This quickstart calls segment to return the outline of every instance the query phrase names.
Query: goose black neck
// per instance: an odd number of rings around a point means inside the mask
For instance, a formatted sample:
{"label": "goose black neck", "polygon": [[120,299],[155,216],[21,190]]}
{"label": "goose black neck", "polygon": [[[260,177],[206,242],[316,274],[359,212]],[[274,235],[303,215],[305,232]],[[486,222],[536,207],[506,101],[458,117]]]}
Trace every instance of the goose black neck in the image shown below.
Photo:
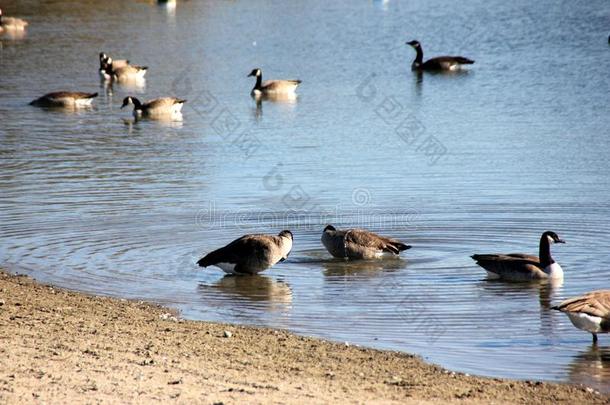
{"label": "goose black neck", "polygon": [[423,63],[423,51],[421,45],[420,45],[415,48],[416,52],[416,57],[413,64],[420,65]]}
{"label": "goose black neck", "polygon": [[134,103],[134,109],[137,110],[141,110],[142,105],[140,101],[137,98],[133,97],[131,98],[133,105]]}
{"label": "goose black neck", "polygon": [[539,253],[540,263],[543,268],[555,262],[551,255],[550,244],[547,236],[543,235],[540,240]]}
{"label": "goose black neck", "polygon": [[262,74],[256,76],[256,80],[255,89],[259,89],[262,88]]}

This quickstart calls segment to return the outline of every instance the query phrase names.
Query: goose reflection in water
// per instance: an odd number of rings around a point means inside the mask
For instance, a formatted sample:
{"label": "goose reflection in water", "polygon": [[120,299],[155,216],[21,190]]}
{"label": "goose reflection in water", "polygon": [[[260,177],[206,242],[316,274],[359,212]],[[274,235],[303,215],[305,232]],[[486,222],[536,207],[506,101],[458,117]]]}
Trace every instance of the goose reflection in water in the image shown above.
{"label": "goose reflection in water", "polygon": [[[244,302],[257,303],[264,303],[268,304],[269,309],[277,310],[286,309],[292,302],[292,291],[288,284],[283,281],[274,279],[264,275],[241,276],[227,275],[213,284],[200,284],[198,288],[200,293],[204,294],[207,300],[216,300],[220,302],[228,300],[235,301],[236,299],[240,301],[239,305],[243,306]],[[217,293],[221,293],[220,297]]]}
{"label": "goose reflection in water", "polygon": [[272,93],[268,94],[251,94],[252,99],[256,102],[256,107],[253,111],[254,118],[258,122],[262,118],[263,114],[263,102],[269,102],[279,104],[283,104],[287,106],[291,109],[297,104],[298,99],[298,95],[295,93]]}
{"label": "goose reflection in water", "polygon": [[375,277],[387,272],[392,272],[406,268],[408,261],[401,258],[397,257],[383,260],[368,260],[348,261],[341,259],[333,259],[322,262],[325,277],[333,278],[342,277]]}
{"label": "goose reflection in water", "polygon": [[591,345],[585,350],[574,356],[571,363],[567,368],[569,376],[569,382],[575,384],[581,384],[595,388],[601,389],[610,379],[610,346],[602,346],[598,345]]}

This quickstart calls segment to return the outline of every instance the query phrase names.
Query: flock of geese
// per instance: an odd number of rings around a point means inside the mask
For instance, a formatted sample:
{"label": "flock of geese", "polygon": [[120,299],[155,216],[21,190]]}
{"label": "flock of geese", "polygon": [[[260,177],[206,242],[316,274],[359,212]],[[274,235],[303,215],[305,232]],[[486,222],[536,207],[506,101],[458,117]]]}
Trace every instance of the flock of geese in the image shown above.
{"label": "flock of geese", "polygon": [[[196,263],[202,267],[215,266],[230,274],[243,275],[255,275],[288,258],[293,246],[293,233],[285,229],[277,235],[255,234],[245,235],[206,255]],[[563,278],[562,268],[551,256],[551,244],[566,243],[553,231],[545,231],[540,238],[538,256],[520,253],[498,254],[475,254],[470,257],[486,271],[489,278],[515,282],[539,280],[559,280]],[[385,237],[363,229],[351,229],[339,230],[331,225],[324,227],[321,238],[322,244],[333,257],[348,260],[374,260],[389,256],[396,256],[412,247],[392,238]],[[573,325],[592,334],[593,342],[597,342],[597,333],[610,333],[610,290],[600,290],[567,300],[551,308],[567,314]],[[164,97],[142,102],[134,97],[129,96],[124,98],[121,108],[132,105],[135,118],[167,116],[179,119],[185,100],[172,97]],[[127,60],[114,60],[103,52],[99,54],[99,73],[103,80],[122,82],[143,80],[149,67],[133,65]],[[416,39],[405,43],[415,50],[416,56],[410,68],[415,71],[452,71],[474,63],[471,59],[460,56],[439,56],[425,61],[421,44]],[[73,107],[90,106],[97,93],[61,91],[46,94],[29,104],[43,107]],[[294,94],[301,80],[274,80],[262,81],[262,70],[256,67],[248,76],[256,77],[256,83],[250,94],[255,97]],[[23,19],[4,17],[0,8],[0,32],[24,31],[28,24]]]}
{"label": "flock of geese", "polygon": [[[263,271],[288,258],[293,246],[293,234],[288,230],[283,230],[278,235],[256,234],[245,235],[220,248],[209,253],[197,262],[200,267],[216,266],[228,274],[243,275],[253,275]],[[523,282],[541,280],[563,280],[563,270],[551,255],[551,244],[565,243],[555,232],[547,231],[541,235],[539,246],[539,256],[520,253],[496,254],[475,254],[470,257],[486,271],[489,279],[498,279],[510,282]],[[321,238],[322,244],[333,257],[348,260],[375,260],[388,256],[395,257],[412,247],[396,239],[379,235],[363,229],[337,229],[331,225],[324,227]],[[573,325],[592,334],[594,344],[598,340],[597,333],[610,333],[610,290],[590,292],[582,296],[569,299],[551,308],[567,314]]]}

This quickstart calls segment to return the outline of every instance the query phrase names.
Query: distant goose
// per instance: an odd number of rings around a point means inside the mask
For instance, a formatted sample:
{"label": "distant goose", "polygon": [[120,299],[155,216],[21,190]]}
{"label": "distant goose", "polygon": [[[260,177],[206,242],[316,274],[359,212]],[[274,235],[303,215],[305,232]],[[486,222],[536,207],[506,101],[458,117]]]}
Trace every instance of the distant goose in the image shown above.
{"label": "distant goose", "polygon": [[114,70],[124,67],[129,65],[129,60],[114,60],[111,58],[106,54],[102,52],[99,54],[100,68],[100,69],[104,69],[105,65],[109,63],[109,59],[111,62],[111,69]]}
{"label": "distant goose", "polygon": [[273,235],[255,234],[245,235],[233,241],[227,245],[208,254],[197,262],[200,267],[217,266],[227,273],[232,274],[256,274],[263,271],[279,262],[284,261],[288,256],[292,248],[293,240],[293,236],[291,232],[287,230],[283,230],[277,236]]}
{"label": "distant goose", "polygon": [[566,313],[574,326],[580,329],[592,333],[594,343],[598,341],[597,333],[610,333],[610,290],[601,290],[588,293],[582,296],[568,299],[556,306],[551,308]]}
{"label": "distant goose", "polygon": [[25,29],[28,24],[25,20],[17,18],[11,17],[4,17],[0,8],[0,33],[4,30],[11,31],[21,31],[25,30]]}
{"label": "distant goose", "polygon": [[551,231],[545,231],[540,238],[539,251],[539,257],[520,253],[504,254],[477,254],[470,256],[476,261],[478,265],[484,268],[490,278],[499,279],[510,281],[526,281],[546,279],[563,279],[563,271],[559,264],[551,257],[550,245],[554,243],[565,243],[565,241],[559,238],[557,234]]}
{"label": "distant goose", "polygon": [[112,58],[107,58],[106,61],[100,69],[100,74],[103,79],[109,80],[113,79],[119,81],[128,81],[143,80],[148,68],[149,67],[143,66],[127,65],[113,70],[113,62]]}
{"label": "distant goose", "polygon": [[66,91],[55,92],[49,93],[31,102],[30,105],[42,107],[82,107],[91,105],[93,98],[97,97],[99,93],[72,92]]}
{"label": "distant goose", "polygon": [[321,239],[322,243],[331,255],[338,258],[361,259],[370,259],[379,258],[387,254],[393,255],[399,255],[400,252],[411,248],[411,246],[405,244],[395,239],[387,238],[365,230],[357,229],[338,230],[330,224],[324,230]]}
{"label": "distant goose", "polygon": [[262,72],[260,68],[257,68],[252,70],[248,77],[252,76],[256,76],[256,84],[252,90],[251,94],[255,96],[289,93],[294,93],[301,82],[301,80],[272,80],[262,81]]}
{"label": "distant goose", "polygon": [[405,43],[415,49],[416,53],[416,57],[412,64],[412,70],[442,71],[446,71],[457,70],[461,68],[461,65],[470,64],[474,64],[473,60],[460,56],[443,56],[432,58],[424,62],[423,61],[423,50],[420,43],[415,40]]}
{"label": "distant goose", "polygon": [[177,117],[181,116],[181,110],[184,104],[187,100],[175,98],[176,97],[166,97],[158,98],[144,102],[145,103],[140,102],[137,98],[129,96],[124,98],[121,108],[123,108],[131,104],[134,105],[133,115],[137,118],[144,117],[167,116]]}

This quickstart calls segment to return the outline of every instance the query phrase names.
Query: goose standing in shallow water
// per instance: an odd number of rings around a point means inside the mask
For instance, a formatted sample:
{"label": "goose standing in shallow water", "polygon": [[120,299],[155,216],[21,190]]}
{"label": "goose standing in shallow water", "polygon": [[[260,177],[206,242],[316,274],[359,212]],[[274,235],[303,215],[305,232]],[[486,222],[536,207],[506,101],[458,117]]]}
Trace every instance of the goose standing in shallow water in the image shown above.
{"label": "goose standing in shallow water", "polygon": [[30,105],[41,107],[83,107],[90,106],[94,98],[98,96],[98,93],[73,92],[65,91],[59,91],[46,94],[39,98],[30,102]]}
{"label": "goose standing in shallow water", "polygon": [[201,267],[207,267],[213,265],[220,268],[227,273],[232,274],[256,274],[263,271],[279,262],[284,261],[288,256],[292,248],[293,240],[293,234],[288,230],[283,230],[277,236],[273,235],[255,234],[245,235],[233,241],[227,245],[208,254],[196,263]]}
{"label": "goose standing in shallow water", "polygon": [[557,234],[551,231],[545,231],[540,238],[539,251],[539,257],[520,253],[504,254],[476,254],[471,256],[478,264],[486,270],[489,277],[493,279],[500,279],[508,281],[527,281],[549,279],[559,280],[563,279],[563,271],[559,264],[551,257],[550,245],[554,243],[565,243],[565,241],[559,238]]}
{"label": "goose standing in shallow water", "polygon": [[473,64],[473,60],[460,56],[442,56],[429,59],[424,62],[423,59],[423,50],[420,43],[415,40],[405,43],[415,49],[416,53],[416,57],[412,64],[412,70],[441,71],[451,71],[460,69],[462,65]]}
{"label": "goose standing in shallow water", "polygon": [[135,118],[148,117],[154,118],[157,117],[167,117],[177,119],[182,118],[181,110],[184,104],[187,100],[175,98],[176,97],[164,97],[151,100],[144,103],[134,97],[129,96],[124,98],[121,109],[131,104],[135,105],[133,112]]}
{"label": "goose standing in shallow water", "polygon": [[599,290],[577,297],[568,299],[556,306],[552,307],[552,309],[566,313],[574,326],[582,330],[590,332],[593,337],[593,344],[598,340],[597,333],[610,333],[610,290]]}
{"label": "goose standing in shallow water", "polygon": [[259,67],[252,70],[248,77],[252,76],[256,77],[256,83],[250,94],[254,96],[259,96],[294,93],[301,82],[301,80],[272,80],[262,81],[262,71]]}
{"label": "goose standing in shallow water", "polygon": [[322,243],[331,255],[338,258],[361,259],[372,259],[379,258],[387,254],[397,256],[400,252],[411,248],[411,246],[405,244],[395,239],[384,237],[368,231],[360,229],[356,229],[338,230],[331,225],[327,225],[324,230],[321,239]]}
{"label": "goose standing in shallow water", "polygon": [[25,29],[28,24],[25,20],[19,18],[9,17],[4,17],[0,8],[0,33],[4,30],[9,31],[21,31],[25,30]]}

